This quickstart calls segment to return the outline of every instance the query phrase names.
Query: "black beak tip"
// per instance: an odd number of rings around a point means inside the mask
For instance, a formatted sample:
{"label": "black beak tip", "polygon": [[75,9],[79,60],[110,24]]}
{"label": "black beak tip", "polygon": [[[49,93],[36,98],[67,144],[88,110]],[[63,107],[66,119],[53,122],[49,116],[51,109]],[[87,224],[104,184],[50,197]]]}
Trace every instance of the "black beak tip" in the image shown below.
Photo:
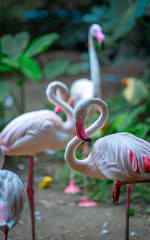
{"label": "black beak tip", "polygon": [[93,141],[92,140],[91,138],[86,138],[86,139],[81,137],[82,139],[83,140],[89,143]]}
{"label": "black beak tip", "polygon": [[91,138],[87,138],[86,141],[90,143],[91,141],[92,143],[92,139]]}

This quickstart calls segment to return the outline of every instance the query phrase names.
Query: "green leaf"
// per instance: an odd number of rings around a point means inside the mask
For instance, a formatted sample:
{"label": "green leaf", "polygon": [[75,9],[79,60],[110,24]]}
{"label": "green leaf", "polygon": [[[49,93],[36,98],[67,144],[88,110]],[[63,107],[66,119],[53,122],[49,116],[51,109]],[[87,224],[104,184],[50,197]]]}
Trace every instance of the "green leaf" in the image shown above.
{"label": "green leaf", "polygon": [[14,69],[12,67],[2,64],[0,64],[0,72],[10,72]]}
{"label": "green leaf", "polygon": [[2,45],[0,40],[0,60],[2,58],[4,54],[3,55],[2,49]]}
{"label": "green leaf", "polygon": [[5,57],[1,59],[1,62],[4,64],[10,66],[8,67],[12,67],[16,69],[20,69],[19,68],[20,63],[19,65],[19,59],[17,58],[13,58]]}
{"label": "green leaf", "polygon": [[146,212],[150,214],[150,208],[147,208]]}
{"label": "green leaf", "polygon": [[142,123],[140,123],[136,125],[136,130],[135,134],[136,136],[142,138],[143,140],[146,136],[146,135],[149,131],[149,125]]}
{"label": "green leaf", "polygon": [[134,208],[130,208],[129,211],[129,216],[134,216],[135,213]]}
{"label": "green leaf", "polygon": [[26,55],[29,56],[34,56],[40,53],[45,51],[58,39],[58,35],[56,33],[52,33],[50,34],[46,34],[36,38],[32,41],[25,52]]}
{"label": "green leaf", "polygon": [[67,71],[67,73],[71,75],[75,75],[79,73],[81,71],[83,63],[76,63],[78,64],[73,64],[70,66],[69,67]]}
{"label": "green leaf", "polygon": [[0,84],[1,93],[0,96],[0,102],[3,102],[9,94],[10,91],[8,82],[6,81],[1,81]]}
{"label": "green leaf", "polygon": [[105,29],[105,30],[112,33],[112,38],[116,40],[117,39],[123,36],[133,28],[136,23],[136,18],[142,17],[144,14],[146,10],[149,0],[145,0],[141,1],[142,0],[127,1],[113,0],[111,5],[107,14],[107,21],[104,21],[107,23],[103,26]]}
{"label": "green leaf", "polygon": [[42,77],[42,73],[40,67],[37,62],[33,59],[28,57],[25,55],[21,55],[20,60],[19,58],[20,62],[20,69],[21,71],[26,77],[35,82],[37,82],[41,81]]}
{"label": "green leaf", "polygon": [[69,61],[67,60],[55,60],[57,61],[50,62],[45,65],[44,70],[44,75],[46,79],[53,79],[59,76],[67,71],[69,65]]}
{"label": "green leaf", "polygon": [[4,35],[1,37],[2,50],[4,54],[9,56],[11,57],[15,57],[19,55],[24,51],[28,44],[30,39],[30,37],[29,33],[24,31],[19,33],[14,36],[10,34]]}
{"label": "green leaf", "polygon": [[131,112],[127,112],[120,114],[119,112],[118,115],[114,116],[116,117],[114,122],[112,126],[114,128],[118,131],[123,131],[123,128],[130,124],[133,118],[133,116],[129,113]]}

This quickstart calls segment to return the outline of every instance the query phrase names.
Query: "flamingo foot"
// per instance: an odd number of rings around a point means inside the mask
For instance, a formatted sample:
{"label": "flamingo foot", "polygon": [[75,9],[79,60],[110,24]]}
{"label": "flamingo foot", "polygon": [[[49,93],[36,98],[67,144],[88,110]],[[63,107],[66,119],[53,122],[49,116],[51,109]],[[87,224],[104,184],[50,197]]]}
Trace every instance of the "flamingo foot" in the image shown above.
{"label": "flamingo foot", "polygon": [[30,211],[31,215],[32,227],[32,240],[35,240],[35,225],[34,210],[34,196],[33,181],[33,170],[34,160],[33,156],[30,156],[30,161],[29,174],[28,181],[27,192],[29,203]]}
{"label": "flamingo foot", "polygon": [[123,184],[117,181],[115,181],[112,194],[113,202],[118,202],[120,194],[120,191],[121,187]]}
{"label": "flamingo foot", "polygon": [[95,206],[98,204],[96,202],[88,200],[88,198],[86,197],[84,197],[83,201],[79,202],[78,205],[80,207],[88,207]]}
{"label": "flamingo foot", "polygon": [[71,177],[70,180],[69,185],[65,188],[64,192],[67,193],[69,193],[73,194],[81,192],[80,188],[74,184],[74,177]]}

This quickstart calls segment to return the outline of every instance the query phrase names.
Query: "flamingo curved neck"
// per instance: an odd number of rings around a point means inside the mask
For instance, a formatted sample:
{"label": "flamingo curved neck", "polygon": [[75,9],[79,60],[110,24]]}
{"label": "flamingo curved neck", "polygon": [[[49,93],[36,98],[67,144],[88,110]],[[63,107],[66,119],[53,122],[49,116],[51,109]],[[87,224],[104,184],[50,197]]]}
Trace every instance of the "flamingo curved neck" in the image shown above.
{"label": "flamingo curved neck", "polygon": [[67,129],[68,131],[73,130],[74,126],[73,115],[73,109],[68,103],[57,97],[56,93],[56,89],[59,89],[61,91],[62,88],[67,91],[66,88],[66,87],[63,83],[59,82],[55,81],[57,82],[53,82],[53,84],[49,84],[48,88],[47,86],[46,94],[49,101],[50,102],[54,104],[56,107],[57,105],[65,112],[67,119],[63,124],[66,131]]}
{"label": "flamingo curved neck", "polygon": [[108,107],[106,103],[102,100],[98,98],[91,98],[93,99],[88,99],[86,102],[85,108],[89,108],[88,109],[92,106],[90,105],[98,105],[100,107],[101,111],[101,113],[98,119],[86,130],[86,135],[87,133],[88,137],[92,135],[104,126],[108,118],[109,114]]}
{"label": "flamingo curved neck", "polygon": [[75,152],[77,148],[83,141],[84,140],[81,140],[77,137],[76,136],[67,144],[65,152],[65,157],[64,157],[69,166],[74,170],[79,172],[85,175],[90,176],[85,173],[88,173],[88,157],[83,160],[80,160],[76,158],[75,153]]}
{"label": "flamingo curved neck", "polygon": [[99,63],[96,52],[94,44],[94,40],[93,38],[94,38],[91,32],[92,31],[89,31],[88,42],[89,55],[90,65],[90,79],[92,80],[93,84],[93,96],[96,97],[101,97],[101,91],[100,93],[101,87],[101,83],[100,72],[100,68]]}
{"label": "flamingo curved neck", "polygon": [[[66,162],[70,165],[71,168],[87,176],[92,177],[97,177],[101,175],[104,179],[104,175],[97,170],[92,158],[91,154],[86,158],[82,160],[77,159],[75,155],[76,148],[84,141],[75,136],[68,144],[66,148],[65,154],[65,158]],[[100,99],[92,98],[94,99],[89,99],[83,103],[79,104],[84,106],[84,107],[89,109],[92,104],[94,104],[98,105],[101,109],[101,114],[100,116],[95,123],[92,124],[86,131],[87,135],[89,136],[96,132],[99,129],[103,127],[107,120],[108,116],[108,108],[106,103]],[[74,109],[76,115],[78,114],[76,111],[76,109],[79,109],[79,105]],[[86,114],[88,113],[87,111]]]}

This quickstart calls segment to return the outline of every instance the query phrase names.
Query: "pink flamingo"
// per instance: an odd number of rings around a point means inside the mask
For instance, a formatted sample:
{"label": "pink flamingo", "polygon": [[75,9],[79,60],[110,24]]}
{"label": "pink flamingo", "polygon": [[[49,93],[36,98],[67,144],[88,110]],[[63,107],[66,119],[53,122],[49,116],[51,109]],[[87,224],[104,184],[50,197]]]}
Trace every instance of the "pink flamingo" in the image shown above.
{"label": "pink flamingo", "polygon": [[89,29],[88,40],[88,46],[90,65],[90,70],[91,80],[85,78],[76,80],[72,85],[70,91],[71,101],[69,101],[73,104],[74,108],[78,103],[90,98],[95,97],[101,97],[101,83],[100,68],[94,44],[94,38],[96,38],[100,44],[102,44],[104,40],[104,35],[102,31],[102,28],[97,24],[92,24]]}
{"label": "pink flamingo", "polygon": [[0,144],[3,150],[5,155],[30,155],[30,167],[27,191],[30,207],[32,223],[32,239],[35,240],[34,214],[34,201],[33,178],[33,155],[46,149],[54,150],[58,150],[63,149],[71,138],[74,128],[73,109],[63,100],[58,98],[55,92],[59,89],[63,96],[65,91],[66,95],[68,91],[66,84],[56,81],[49,84],[46,90],[46,94],[49,101],[55,105],[59,105],[66,115],[67,119],[68,120],[64,121],[54,112],[49,110],[40,110],[22,114],[10,122],[3,130],[0,134]]}
{"label": "pink flamingo", "polygon": [[[100,68],[94,44],[94,38],[96,38],[100,44],[102,44],[105,38],[101,28],[98,24],[92,24],[89,29],[88,40],[88,47],[90,63],[90,70],[91,80],[85,78],[76,80],[72,85],[70,91],[70,99],[68,102],[69,104],[74,106],[74,107],[80,102],[92,97],[101,97],[101,83]],[[70,176],[70,182],[68,186],[66,187],[65,192],[67,193],[71,193],[80,192],[80,190],[74,183],[74,174],[71,169]],[[62,110],[58,107],[54,109],[58,112]],[[90,115],[91,115],[93,110],[91,107]],[[101,112],[99,108],[98,113]],[[85,204],[87,203],[86,201]]]}
{"label": "pink flamingo", "polygon": [[[94,143],[92,147],[91,152],[87,158],[83,160],[80,160],[75,157],[75,150],[80,144],[83,140],[87,141],[91,141],[89,137],[98,130],[103,127],[107,120],[109,114],[107,104],[100,99],[96,98],[92,98],[87,100],[76,106],[74,110],[74,114],[76,122],[76,130],[77,136],[71,140],[68,144],[66,148],[65,154],[65,158],[70,167],[79,172],[85,175],[90,177],[104,179],[109,178],[115,181],[112,197],[113,197],[113,201],[118,201],[119,197],[120,191],[121,186],[127,184],[128,188],[127,197],[127,207],[126,230],[126,240],[130,239],[129,238],[129,214],[130,188],[129,184],[141,183],[150,182],[150,143],[147,142],[129,133],[123,132],[114,134],[101,138]],[[85,132],[84,128],[84,124],[89,108],[94,104],[99,106],[101,110],[101,114],[97,121],[90,126]]]}
{"label": "pink flamingo", "polygon": [[[71,168],[70,173],[70,178],[68,186],[64,189],[64,192],[68,194],[72,194],[79,193],[81,191],[79,187],[75,185],[75,179],[74,172]],[[67,101],[68,95],[67,93],[67,96],[65,92],[60,92],[58,88],[57,93],[57,95],[59,98],[64,100]],[[54,113],[58,113],[61,112],[61,108],[58,106],[56,106],[54,110],[56,112]],[[72,136],[73,138],[75,134],[73,132]],[[68,104],[70,105],[69,101]]]}
{"label": "pink flamingo", "polygon": [[[0,187],[1,185],[0,192],[0,229],[4,232],[5,236],[5,240],[7,240],[8,236],[8,231],[17,223],[19,219],[24,206],[24,204],[26,199],[26,195],[24,187],[20,179],[17,175],[10,171],[6,170],[0,170]],[[4,161],[4,156],[2,151],[0,147],[0,168],[2,168]]]}

